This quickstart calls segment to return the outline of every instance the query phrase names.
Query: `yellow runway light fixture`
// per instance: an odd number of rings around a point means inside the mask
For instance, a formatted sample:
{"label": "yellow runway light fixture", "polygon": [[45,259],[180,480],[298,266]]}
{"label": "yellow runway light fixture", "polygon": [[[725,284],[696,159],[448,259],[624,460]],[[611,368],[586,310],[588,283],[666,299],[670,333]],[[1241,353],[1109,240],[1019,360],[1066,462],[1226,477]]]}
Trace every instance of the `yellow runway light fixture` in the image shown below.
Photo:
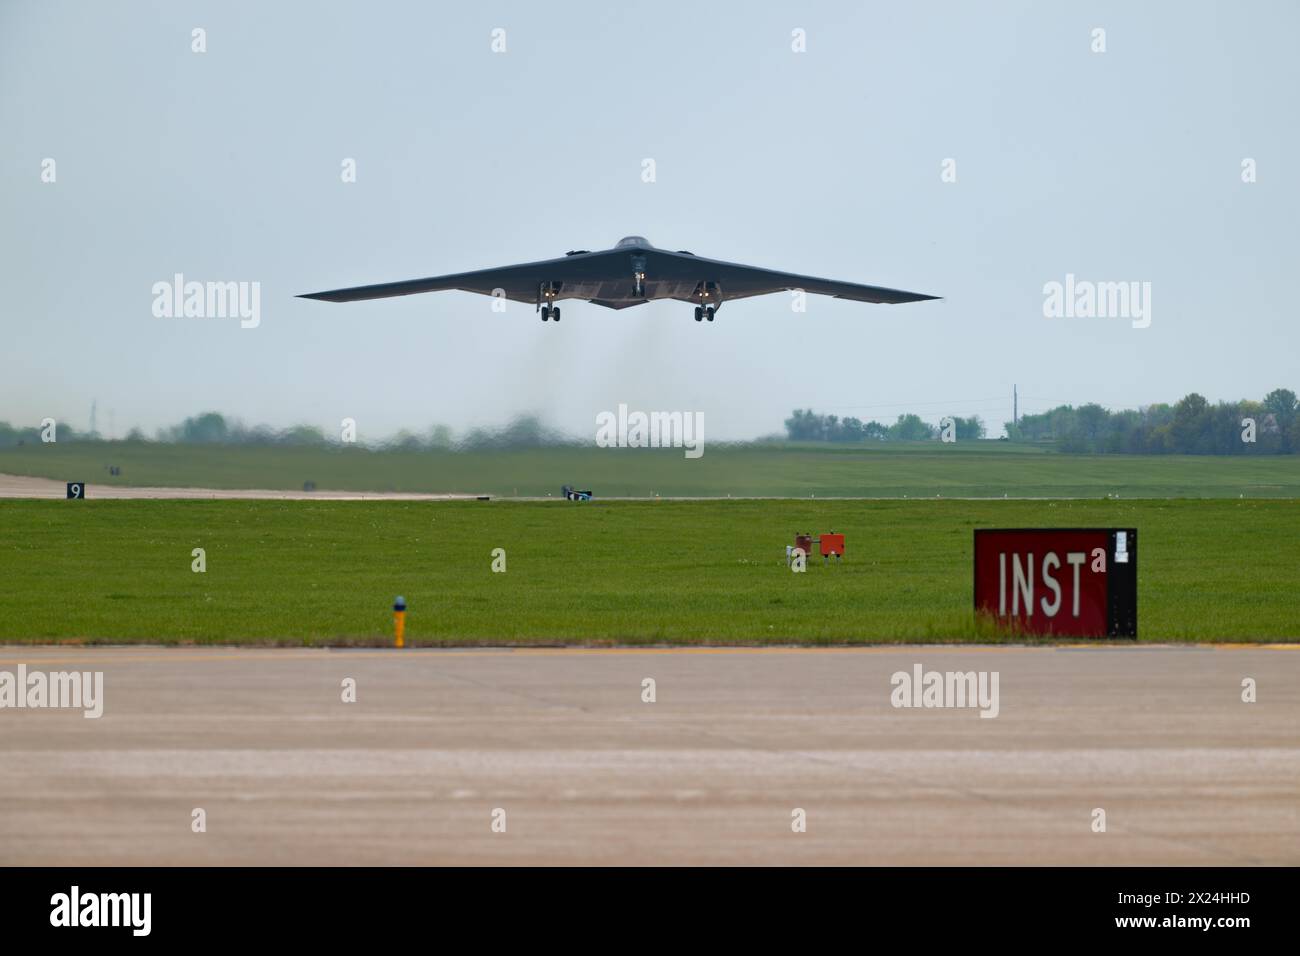
{"label": "yellow runway light fixture", "polygon": [[406,605],[405,599],[401,596],[397,596],[393,604],[394,620],[395,646],[399,648],[404,647],[404,633],[405,627]]}

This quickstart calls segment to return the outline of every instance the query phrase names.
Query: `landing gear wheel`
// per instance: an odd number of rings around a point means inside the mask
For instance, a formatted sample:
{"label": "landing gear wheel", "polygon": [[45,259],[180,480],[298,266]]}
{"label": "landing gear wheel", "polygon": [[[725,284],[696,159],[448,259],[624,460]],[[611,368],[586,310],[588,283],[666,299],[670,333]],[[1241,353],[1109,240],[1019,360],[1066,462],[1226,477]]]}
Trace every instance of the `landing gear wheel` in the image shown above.
{"label": "landing gear wheel", "polygon": [[703,317],[703,308],[697,306],[694,310],[694,318],[696,322],[702,321]]}
{"label": "landing gear wheel", "polygon": [[543,306],[541,310],[541,317],[543,322],[549,321],[551,314],[551,307],[547,306]]}
{"label": "landing gear wheel", "polygon": [[561,318],[561,312],[560,307],[556,306],[551,309],[553,322],[559,322]]}
{"label": "landing gear wheel", "polygon": [[708,307],[706,311],[707,322],[713,322],[715,315],[715,307]]}

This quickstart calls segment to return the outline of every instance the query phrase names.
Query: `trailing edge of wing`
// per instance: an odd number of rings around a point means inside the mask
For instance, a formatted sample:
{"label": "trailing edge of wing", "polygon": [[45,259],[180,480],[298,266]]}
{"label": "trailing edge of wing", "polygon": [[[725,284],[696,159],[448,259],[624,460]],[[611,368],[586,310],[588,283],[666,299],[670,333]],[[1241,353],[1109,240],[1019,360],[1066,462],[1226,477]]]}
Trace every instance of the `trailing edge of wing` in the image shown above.
{"label": "trailing edge of wing", "polygon": [[445,291],[460,288],[456,281],[462,277],[456,276],[444,276],[352,287],[300,295],[297,297],[332,302],[348,302],[401,296],[434,291]]}
{"label": "trailing edge of wing", "polygon": [[797,289],[809,293],[862,302],[882,304],[897,304],[938,299],[938,296],[810,276],[694,256],[688,256],[656,250],[656,256],[671,258],[679,268],[695,272],[703,272],[720,281],[725,299],[744,298]]}
{"label": "trailing edge of wing", "polygon": [[831,283],[829,288],[810,288],[806,290],[842,299],[881,304],[899,304],[938,299],[942,297],[881,287],[867,286],[845,283]]}
{"label": "trailing edge of wing", "polygon": [[520,301],[533,301],[540,281],[598,269],[601,258],[609,253],[581,254],[554,259],[433,277],[345,288],[301,295],[297,297],[334,302],[346,302],[403,296],[427,292],[456,290],[491,295],[497,288],[505,292],[507,298]]}
{"label": "trailing edge of wing", "polygon": [[899,304],[940,299],[938,296],[888,288],[790,275],[780,275],[773,284],[757,283],[757,288],[736,292],[735,284],[727,288],[728,292],[727,298],[739,298],[785,291],[801,290],[806,293],[821,295],[842,299],[875,304]]}

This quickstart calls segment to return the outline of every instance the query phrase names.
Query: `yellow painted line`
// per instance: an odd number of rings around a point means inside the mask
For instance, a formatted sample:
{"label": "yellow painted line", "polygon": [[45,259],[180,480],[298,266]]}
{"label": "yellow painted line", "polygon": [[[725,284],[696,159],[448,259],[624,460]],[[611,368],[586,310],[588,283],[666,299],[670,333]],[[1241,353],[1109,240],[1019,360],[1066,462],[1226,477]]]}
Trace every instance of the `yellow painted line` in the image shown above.
{"label": "yellow painted line", "polygon": [[[185,648],[175,648],[181,654],[168,654],[160,656],[139,656],[108,654],[104,656],[94,656],[93,661],[97,663],[122,661],[127,662],[171,662],[181,659],[188,661],[235,660],[248,660],[249,654],[235,653],[221,655],[203,654],[184,654]],[[95,648],[79,647],[80,656],[74,653],[66,657],[42,658],[22,658],[0,659],[0,664],[58,664],[92,659],[84,656],[87,651],[95,652]],[[303,654],[283,654],[257,653],[257,649],[251,649],[259,660],[303,660]],[[113,651],[117,648],[103,647],[100,651]],[[310,651],[318,649],[303,649]]]}
{"label": "yellow painted line", "polygon": [[[868,653],[897,653],[903,651],[933,652],[954,651],[1008,652],[1018,650],[1050,650],[1050,647],[1022,647],[983,645],[923,645],[898,644],[892,645],[834,646],[779,646],[697,647],[693,646],[669,647],[539,647],[501,648],[497,650],[526,655],[573,655],[629,654],[638,655],[679,654],[707,655],[712,654]],[[490,648],[463,652],[467,654],[494,652]],[[442,650],[438,648],[422,648],[428,650]]]}
{"label": "yellow painted line", "polygon": [[185,645],[166,649],[161,654],[139,655],[111,653],[124,649],[116,646],[91,647],[77,646],[68,657],[0,659],[0,664],[56,664],[79,660],[75,652],[110,651],[106,657],[94,659],[127,662],[213,661],[246,660],[254,656],[259,660],[348,659],[383,659],[402,654],[436,653],[450,658],[506,656],[665,655],[731,655],[833,653],[911,653],[976,652],[1009,653],[1019,651],[1053,651],[1054,646],[916,645],[886,645],[822,647],[781,646],[777,647],[520,647],[470,648],[419,646],[405,649],[361,648],[297,648],[293,649],[252,647],[233,649],[228,653],[189,653],[194,649]]}
{"label": "yellow painted line", "polygon": [[1242,647],[1275,650],[1293,650],[1300,649],[1300,644],[1294,643],[1258,643],[1254,644],[1217,644],[1205,645],[1217,650],[1230,650],[1244,648]]}
{"label": "yellow painted line", "polygon": [[[836,653],[864,654],[899,653],[915,654],[1048,652],[1066,649],[1169,649],[1204,648],[1222,650],[1299,650],[1300,643],[1243,644],[1100,644],[1039,645],[886,645],[819,647],[788,646],[740,647],[518,647],[481,648],[417,647],[404,650],[373,648],[232,648],[223,652],[198,651],[189,645],[158,649],[159,653],[138,654],[118,646],[70,646],[68,656],[35,658],[15,657],[0,660],[0,665],[54,665],[86,660],[95,662],[170,663],[181,661],[245,661],[255,658],[259,661],[276,660],[288,661],[354,659],[392,659],[397,656],[434,653],[449,659],[469,657],[531,656],[548,657],[639,655],[734,655]],[[44,645],[40,650],[48,652],[54,649]]]}
{"label": "yellow painted line", "polygon": [[[948,651],[1008,653],[1016,651],[1051,651],[1052,647],[944,646],[925,646],[913,645],[879,646],[874,645],[863,647],[724,647],[582,648],[490,648],[470,649],[427,647],[380,649],[306,648],[277,653],[272,649],[249,648],[226,654],[191,654],[182,646],[157,655],[106,654],[90,657],[73,653],[66,657],[0,659],[0,665],[57,665],[85,661],[97,664],[116,663],[174,663],[182,661],[246,661],[254,658],[259,661],[288,661],[356,659],[393,659],[395,655],[433,652],[448,660],[469,657],[531,656],[548,657],[650,655],[732,655],[828,653],[940,653]],[[78,648],[82,652],[94,649]],[[104,651],[116,650],[105,646]]]}

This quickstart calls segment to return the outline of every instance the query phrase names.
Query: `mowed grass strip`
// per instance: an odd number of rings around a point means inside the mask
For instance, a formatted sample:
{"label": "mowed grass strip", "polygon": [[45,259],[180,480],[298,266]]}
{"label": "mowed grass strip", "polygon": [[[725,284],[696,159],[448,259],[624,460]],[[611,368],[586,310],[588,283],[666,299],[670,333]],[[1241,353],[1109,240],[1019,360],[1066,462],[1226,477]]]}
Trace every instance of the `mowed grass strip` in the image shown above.
{"label": "mowed grass strip", "polygon": [[935,497],[1193,497],[1300,498],[1300,455],[1186,456],[1079,455],[997,441],[969,441],[946,445],[936,442],[862,444],[780,443],[733,446],[709,443],[701,459],[685,459],[682,449],[612,449],[569,447],[464,452],[158,444],[137,442],[57,443],[0,449],[0,472],[88,483],[91,499],[97,485],[274,489],[300,489],[310,480],[321,490],[486,494],[527,497],[558,496],[563,483],[592,489],[598,497]]}
{"label": "mowed grass strip", "polygon": [[[0,501],[0,641],[385,644],[391,641],[391,601],[399,593],[409,602],[407,633],[409,644],[556,643],[833,643],[989,640],[971,613],[971,532],[978,527],[1133,526],[1139,530],[1139,616],[1141,640],[1282,640],[1300,635],[1300,501],[900,501],[418,502],[130,501]],[[802,576],[787,571],[783,550],[796,530],[845,532],[848,558],[838,567],[814,559]],[[206,549],[206,574],[191,571],[193,548]],[[491,572],[494,548],[505,548],[507,572]]]}

